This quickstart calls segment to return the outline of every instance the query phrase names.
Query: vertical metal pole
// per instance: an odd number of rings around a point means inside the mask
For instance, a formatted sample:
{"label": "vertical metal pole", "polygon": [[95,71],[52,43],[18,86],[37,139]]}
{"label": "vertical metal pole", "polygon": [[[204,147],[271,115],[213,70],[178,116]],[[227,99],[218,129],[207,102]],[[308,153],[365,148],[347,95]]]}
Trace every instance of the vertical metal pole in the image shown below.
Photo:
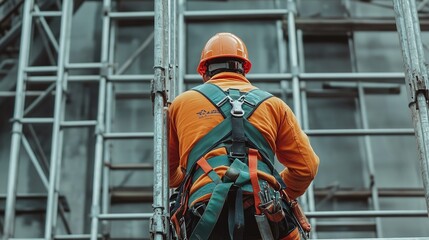
{"label": "vertical metal pole", "polygon": [[[107,82],[106,109],[106,128],[105,133],[110,133],[111,132],[114,115],[115,98],[114,87],[112,82]],[[102,214],[108,214],[110,210],[110,174],[110,169],[107,167],[103,167],[103,171],[102,202],[101,210]],[[114,56],[116,28],[116,22],[113,22],[110,26],[110,34],[108,60],[109,58],[109,64],[112,64],[114,60]],[[105,142],[104,159],[106,163],[111,163],[111,152],[114,145],[110,142]],[[101,232],[104,238],[108,238],[110,231],[110,221],[104,219],[102,222]],[[113,75],[113,69],[109,67],[108,72],[108,76]]]}
{"label": "vertical metal pole", "polygon": [[[370,136],[364,136],[365,159],[366,159],[365,163],[368,173],[367,177],[365,173],[364,179],[366,183],[369,187],[371,191],[371,199],[373,210],[380,210],[378,191],[377,185],[375,177],[376,177],[375,170],[373,154]],[[361,82],[358,82],[358,94],[357,98],[358,98],[361,121],[363,129],[369,129],[366,104],[365,101],[365,95],[364,88]],[[358,72],[356,52],[354,42],[353,32],[348,32],[348,40],[352,70],[354,72]],[[383,236],[381,218],[377,217],[375,220],[376,227],[375,232],[375,236],[380,239]],[[346,8],[350,10],[350,2],[346,0]],[[367,181],[369,178],[369,182]]]}
{"label": "vertical metal pole", "polygon": [[169,85],[167,85],[166,89],[169,90],[167,98],[167,101],[172,101],[177,93],[177,84],[176,80],[177,76],[177,60],[176,62],[177,56],[177,44],[176,46],[177,40],[177,0],[169,0],[169,51],[168,53],[169,57],[170,72],[170,78],[166,80]]}
{"label": "vertical metal pole", "polygon": [[426,199],[426,204],[429,211],[429,134],[429,121],[427,101],[428,99],[428,74],[424,58],[424,54],[421,39],[419,22],[415,2],[414,0],[393,0],[394,5],[396,22],[405,68],[405,77],[409,100],[409,106],[412,112],[412,116],[418,148],[422,176]]}
{"label": "vertical metal pole", "polygon": [[[177,94],[178,86],[177,78],[178,74],[177,55],[178,49],[178,38],[177,19],[178,15],[177,6],[177,0],[169,0],[169,59],[170,71],[168,82],[171,84],[165,88],[168,90],[167,101],[170,102],[174,99]],[[164,175],[163,182],[163,190],[165,211],[165,215],[170,219],[169,212],[169,199],[170,195],[169,186],[169,175],[168,150],[168,107],[164,107],[164,118],[163,120],[165,125],[164,128],[164,140],[163,149],[164,153],[163,174]],[[165,228],[165,232],[167,236],[170,236],[170,229],[167,224]]]}
{"label": "vertical metal pole", "polygon": [[91,213],[91,240],[97,240],[100,209],[101,181],[102,175],[104,145],[104,139],[103,135],[105,132],[105,118],[106,96],[106,86],[108,70],[107,71],[108,65],[109,41],[110,21],[109,12],[111,8],[111,0],[103,0],[103,12],[104,10],[101,44],[101,61],[104,66],[101,73],[99,84],[98,110],[97,114],[96,141],[94,161],[93,191]]}
{"label": "vertical metal pole", "polygon": [[164,124],[163,131],[163,156],[162,171],[163,179],[162,177],[163,199],[164,203],[163,201],[164,212],[165,218],[166,218],[164,222],[166,223],[164,230],[165,236],[170,236],[169,225],[167,224],[170,218],[169,213],[169,196],[170,198],[169,189],[169,184],[168,151],[168,140],[167,142],[168,136],[167,126],[168,120],[168,108],[164,106],[163,111],[163,120]]}
{"label": "vertical metal pole", "polygon": [[[375,170],[371,144],[371,140],[369,136],[364,136],[364,140],[366,163],[368,169],[369,177],[370,183],[369,181],[369,186],[371,190],[371,194],[373,210],[380,210],[377,186],[375,178]],[[362,83],[358,82],[358,96],[359,104],[361,115],[361,120],[363,129],[368,129],[369,127],[367,117],[367,111],[365,101],[365,96],[364,89]],[[376,237],[381,239],[382,235],[382,229],[381,220],[378,216],[376,219],[375,217],[376,227]]]}
{"label": "vertical metal pole", "polygon": [[67,37],[70,37],[70,33],[69,29],[70,25],[72,8],[72,1],[64,1],[62,7],[62,16],[60,30],[60,39],[57,66],[57,77],[55,93],[54,118],[52,136],[51,156],[48,196],[45,226],[45,240],[53,239],[55,231],[58,210],[58,192],[60,169],[61,167],[60,158],[62,147],[63,135],[60,124],[64,115],[65,98],[63,97],[65,80],[66,75],[65,70],[65,63],[67,55],[66,51],[67,49]]}
{"label": "vertical metal pole", "polygon": [[10,154],[8,183],[4,224],[4,240],[14,236],[15,212],[16,197],[18,174],[19,156],[22,132],[22,123],[18,120],[23,117],[23,113],[25,100],[25,85],[24,80],[25,76],[24,69],[28,66],[31,32],[31,23],[32,21],[31,12],[34,2],[33,0],[25,1],[23,10],[22,31],[21,37],[19,61],[15,101],[12,131],[11,148]]}
{"label": "vertical metal pole", "polygon": [[153,209],[154,213],[151,222],[151,231],[153,239],[164,239],[167,233],[167,217],[168,205],[166,206],[163,198],[167,198],[169,196],[165,196],[165,188],[169,187],[164,185],[165,181],[162,180],[168,176],[163,176],[164,171],[167,167],[166,144],[165,145],[166,127],[164,106],[166,105],[164,99],[166,96],[165,87],[165,83],[168,78],[168,46],[169,42],[168,37],[168,0],[155,1],[155,9],[154,44],[154,79],[152,83],[152,88],[154,112],[154,194]]}
{"label": "vertical metal pole", "polygon": [[[309,123],[308,108],[308,102],[306,86],[306,82],[300,82],[301,89],[301,93],[302,115],[302,126],[304,130],[310,129]],[[297,30],[297,42],[299,61],[299,66],[300,72],[305,72],[305,68],[304,45],[303,34],[302,30]],[[307,200],[307,204],[303,207],[307,207],[306,211],[315,212],[316,210],[315,204],[314,187],[313,181],[309,186],[303,198]],[[311,218],[310,223],[312,226],[312,231],[311,235],[312,239],[317,239],[318,237],[317,235],[316,218]]]}
{"label": "vertical metal pole", "polygon": [[187,52],[186,51],[186,27],[184,14],[186,5],[185,0],[178,0],[178,46],[178,92],[179,94],[185,90],[184,75],[185,77],[186,71],[186,56]]}
{"label": "vertical metal pole", "polygon": [[301,117],[300,91],[299,80],[298,73],[299,75],[298,57],[297,50],[296,35],[295,16],[297,11],[295,1],[293,0],[288,0],[287,4],[288,8],[288,26],[289,48],[289,56],[291,68],[292,78],[293,96],[294,106],[293,110],[299,123],[301,123],[302,115]]}
{"label": "vertical metal pole", "polygon": [[[287,60],[286,44],[282,24],[283,24],[281,20],[277,20],[276,23],[276,32],[277,42],[279,57],[279,72],[284,74],[287,70],[287,63],[286,58]],[[280,84],[281,94],[284,101],[287,101],[287,96],[288,82],[285,78],[285,80],[281,80],[279,84]],[[275,0],[274,5],[275,3],[275,8],[280,8],[280,4],[279,0]]]}

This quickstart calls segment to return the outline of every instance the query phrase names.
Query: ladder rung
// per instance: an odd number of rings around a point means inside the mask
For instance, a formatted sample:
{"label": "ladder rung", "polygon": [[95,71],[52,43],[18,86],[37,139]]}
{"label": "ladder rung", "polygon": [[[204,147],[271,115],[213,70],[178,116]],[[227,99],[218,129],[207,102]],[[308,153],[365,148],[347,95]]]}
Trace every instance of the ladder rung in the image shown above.
{"label": "ladder rung", "polygon": [[71,75],[73,76],[68,76],[68,81],[73,82],[98,82],[100,80],[101,76],[99,75]]}
{"label": "ladder rung", "polygon": [[151,97],[151,92],[147,91],[119,91],[114,93],[117,99],[146,99]]}
{"label": "ladder rung", "polygon": [[[315,197],[325,197],[329,196],[333,198],[354,199],[358,199],[367,198],[371,197],[371,189],[357,189],[341,188],[337,189],[323,188],[316,188],[314,191]],[[377,188],[377,192],[379,197],[423,197],[425,196],[423,188]]]}
{"label": "ladder rung", "polygon": [[125,82],[148,82],[152,80],[154,76],[152,75],[154,74],[145,74],[143,75],[112,75],[108,76],[108,80],[110,81]]}
{"label": "ladder rung", "polygon": [[7,238],[10,240],[46,240],[43,238]]}
{"label": "ladder rung", "polygon": [[[68,76],[67,80],[71,82],[96,82],[100,80],[100,76],[98,75],[71,75],[73,76]],[[58,79],[57,78],[56,76],[29,76],[25,78],[28,82],[45,83],[49,83],[54,82]]]}
{"label": "ladder rung", "polygon": [[27,76],[26,79],[26,81],[30,82],[43,83],[49,83],[54,82],[58,79],[57,78],[56,76]]}
{"label": "ladder rung", "polygon": [[[54,236],[54,239],[62,240],[63,239],[90,239],[91,237],[91,235],[89,234],[72,234],[68,235],[58,235]],[[101,234],[100,236],[97,238],[101,238]]]}
{"label": "ladder rung", "polygon": [[283,9],[255,9],[253,10],[247,9],[245,10],[199,10],[185,11],[184,16],[186,20],[201,20],[208,19],[212,20],[217,19],[226,19],[224,18],[233,19],[256,19],[261,18],[265,19],[269,18],[280,19],[284,17],[288,12],[287,10]]}
{"label": "ladder rung", "polygon": [[122,133],[108,133],[104,134],[104,138],[107,139],[144,139],[153,138],[154,135],[153,132],[130,132],[128,133],[124,132]]}
{"label": "ladder rung", "polygon": [[109,15],[109,17],[117,19],[153,19],[154,17],[154,13],[153,11],[151,12],[111,12],[107,15]]}
{"label": "ladder rung", "polygon": [[305,133],[310,136],[365,136],[370,135],[374,136],[401,135],[414,135],[414,129],[408,128],[398,128],[394,129],[317,129],[305,130]]}
{"label": "ladder rung", "polygon": [[[58,240],[67,239],[90,239],[91,237],[91,235],[89,234],[72,234],[68,235],[56,235],[55,234],[54,239]],[[24,238],[27,240],[40,240],[45,238]],[[8,238],[11,240],[24,240],[21,238]],[[99,235],[98,238],[100,238],[103,236]]]}
{"label": "ladder rung", "polygon": [[[16,92],[14,91],[0,91],[0,97],[14,97],[16,96]],[[43,94],[45,92],[41,91],[25,91],[25,96],[38,96]]]}
{"label": "ladder rung", "polygon": [[103,64],[101,63],[96,62],[92,63],[68,63],[70,64],[66,65],[66,68],[71,69],[94,69],[103,67]]}
{"label": "ladder rung", "polygon": [[305,213],[308,218],[339,218],[362,217],[428,217],[428,213],[427,210],[369,210],[365,211],[323,211],[307,212]]}
{"label": "ladder rung", "polygon": [[80,127],[88,127],[95,126],[97,123],[97,121],[93,120],[82,120],[80,121],[63,121],[61,124],[61,126],[65,128]]}
{"label": "ladder rung", "polygon": [[28,67],[23,70],[26,72],[54,72],[58,70],[57,66],[30,66],[32,67]]}
{"label": "ladder rung", "polygon": [[39,12],[34,12],[33,11],[32,16],[39,17],[55,17],[62,16],[62,12],[60,11],[41,11]]}
{"label": "ladder rung", "polygon": [[153,215],[153,213],[112,213],[108,214],[102,214],[98,215],[98,218],[104,220],[149,220]]}
{"label": "ladder rung", "polygon": [[[16,119],[16,121],[27,124],[40,124],[49,123],[53,123],[54,119],[52,118],[23,118],[21,119]],[[11,120],[14,121],[14,119]]]}
{"label": "ladder rung", "polygon": [[371,222],[348,222],[340,221],[342,222],[336,221],[318,221],[316,224],[315,228],[319,231],[376,231],[376,224]]}
{"label": "ladder rung", "polygon": [[151,163],[135,163],[117,164],[113,165],[109,163],[105,163],[105,166],[112,170],[152,170],[153,168],[153,164]]}
{"label": "ladder rung", "polygon": [[404,84],[382,83],[368,83],[346,82],[327,82],[323,84],[323,89],[339,89],[343,91],[357,92],[357,90],[361,83],[361,85],[365,92],[369,94],[374,93],[381,94],[385,93],[390,94],[399,94],[401,91],[401,86]]}
{"label": "ladder rung", "polygon": [[115,187],[111,189],[110,190],[111,202],[114,203],[127,203],[136,202],[140,203],[145,202],[152,202],[153,200],[153,188],[151,187]]}
{"label": "ladder rung", "polygon": [[355,73],[349,72],[345,72],[341,73],[300,73],[299,76],[300,79],[308,81],[347,81],[351,82],[359,80],[363,80],[367,82],[375,82],[398,83],[404,83],[405,74],[402,72],[359,72]]}

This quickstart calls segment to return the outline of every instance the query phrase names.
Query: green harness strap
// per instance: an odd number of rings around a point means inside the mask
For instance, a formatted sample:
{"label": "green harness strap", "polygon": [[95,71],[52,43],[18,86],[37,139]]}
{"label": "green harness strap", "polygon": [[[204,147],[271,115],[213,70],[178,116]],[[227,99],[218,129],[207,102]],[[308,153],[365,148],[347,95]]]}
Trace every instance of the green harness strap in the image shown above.
{"label": "green harness strap", "polygon": [[[228,94],[216,85],[207,83],[195,87],[191,89],[199,92],[203,95],[214,105],[218,108],[225,119],[217,126],[208,133],[208,134],[198,141],[191,151],[188,157],[187,168],[187,173],[189,173],[193,168],[196,161],[213,149],[227,137],[232,130],[231,121],[231,104],[227,104],[229,100],[228,98]],[[271,94],[259,89],[255,89],[245,94],[245,101],[242,106],[245,113],[243,117],[245,121],[245,134],[247,128],[252,130],[251,134],[246,134],[246,138],[252,138],[256,141],[260,141],[256,145],[259,145],[258,150],[264,152],[270,161],[274,161],[274,154],[262,134],[255,128],[247,125],[251,124],[246,121],[261,103],[272,96]]]}
{"label": "green harness strap", "polygon": [[[229,94],[213,84],[203,84],[192,89],[204,95],[213,105],[217,107],[220,113],[224,116],[224,120],[214,128],[199,141],[198,141],[189,154],[187,168],[187,177],[192,174],[192,182],[195,182],[201,175],[205,173],[201,168],[196,169],[196,163],[200,158],[213,149],[224,146],[230,151],[231,147],[228,142],[234,143],[232,136],[234,129],[233,125],[235,120],[235,125],[237,129],[237,119],[233,119],[231,112],[233,102],[244,99],[241,106],[244,113],[242,117],[242,122],[238,127],[242,129],[243,137],[248,145],[244,145],[238,148],[250,147],[258,149],[263,157],[263,161],[258,161],[258,169],[276,177],[280,184],[285,187],[284,183],[273,166],[274,154],[270,146],[262,134],[247,120],[253,113],[256,108],[265,100],[271,97],[272,95],[262,90],[256,89],[244,94],[234,89],[229,90]],[[236,191],[237,197],[241,198],[242,191],[254,192],[250,182],[250,178],[247,163],[247,155],[242,159],[233,158],[229,155],[221,155],[206,160],[212,168],[219,166],[229,166],[228,171],[238,172],[237,178],[232,181],[226,177],[219,181],[219,176],[213,171],[207,173],[213,182],[207,184],[196,191],[189,197],[189,204],[200,197],[208,193],[212,193],[211,197],[201,218],[194,229],[190,239],[208,239],[212,233],[230,191]],[[240,224],[244,224],[242,205],[237,205],[237,199],[234,206],[235,216],[235,221],[240,221]],[[231,237],[236,236],[236,232],[230,222],[229,229]]]}
{"label": "green harness strap", "polygon": [[[244,125],[246,136],[249,140],[249,143],[261,153],[264,157],[263,161],[270,167],[273,175],[280,184],[282,188],[286,188],[286,186],[278,173],[273,166],[274,157],[274,153],[263,135],[247,120],[261,103],[273,95],[260,89],[254,89],[245,94],[245,101],[242,107],[245,112],[244,116]],[[198,142],[191,152],[188,159],[188,173],[192,168],[194,162],[213,149],[219,144],[218,142],[214,143],[213,137],[219,138],[219,136],[226,137],[225,132],[230,130],[229,126],[225,123],[223,126],[219,127],[219,133],[217,129],[213,129],[214,134],[210,134],[211,132]],[[231,105],[226,103],[228,99],[227,94],[219,87],[213,84],[203,84],[193,88],[193,90],[198,91],[207,98],[210,102],[221,110],[222,115],[226,116],[230,116]],[[211,144],[207,142],[211,142],[212,147],[206,148]],[[223,124],[228,119],[224,119]],[[228,128],[223,128],[226,124]]]}

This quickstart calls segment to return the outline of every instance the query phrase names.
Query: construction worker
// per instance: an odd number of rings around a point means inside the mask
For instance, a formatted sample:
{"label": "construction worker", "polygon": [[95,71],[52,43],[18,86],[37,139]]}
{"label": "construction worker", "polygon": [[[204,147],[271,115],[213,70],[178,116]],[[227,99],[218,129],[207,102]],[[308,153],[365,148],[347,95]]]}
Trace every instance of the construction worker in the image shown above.
{"label": "construction worker", "polygon": [[[181,94],[173,101],[169,109],[169,159],[170,187],[179,189],[171,204],[171,220],[178,239],[299,239],[298,223],[289,208],[289,202],[285,198],[295,199],[302,195],[317,174],[319,159],[311,147],[308,137],[301,129],[291,109],[280,99],[253,86],[245,76],[250,70],[252,65],[245,45],[241,39],[230,33],[218,33],[209,39],[202,51],[201,58],[197,71],[203,78],[203,84]],[[279,173],[273,168],[274,156],[286,167]]]}

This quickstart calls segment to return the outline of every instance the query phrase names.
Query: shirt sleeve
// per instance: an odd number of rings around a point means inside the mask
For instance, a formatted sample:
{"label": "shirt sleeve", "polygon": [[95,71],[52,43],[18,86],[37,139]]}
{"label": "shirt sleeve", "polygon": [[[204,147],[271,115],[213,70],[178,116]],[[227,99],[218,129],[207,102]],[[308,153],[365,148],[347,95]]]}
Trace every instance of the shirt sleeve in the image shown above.
{"label": "shirt sleeve", "polygon": [[286,167],[280,174],[287,186],[286,191],[290,197],[290,198],[295,199],[303,194],[317,174],[319,163],[319,158],[311,147],[309,139],[300,127],[298,121],[290,108],[282,101],[280,121],[276,143],[276,153],[278,160]]}
{"label": "shirt sleeve", "polygon": [[168,120],[168,129],[169,133],[168,144],[168,149],[169,171],[169,180],[170,178],[169,184],[171,188],[179,187],[178,186],[184,177],[184,176],[181,170],[180,163],[179,143],[175,121],[176,117],[175,111],[176,112],[174,103],[169,107]]}

